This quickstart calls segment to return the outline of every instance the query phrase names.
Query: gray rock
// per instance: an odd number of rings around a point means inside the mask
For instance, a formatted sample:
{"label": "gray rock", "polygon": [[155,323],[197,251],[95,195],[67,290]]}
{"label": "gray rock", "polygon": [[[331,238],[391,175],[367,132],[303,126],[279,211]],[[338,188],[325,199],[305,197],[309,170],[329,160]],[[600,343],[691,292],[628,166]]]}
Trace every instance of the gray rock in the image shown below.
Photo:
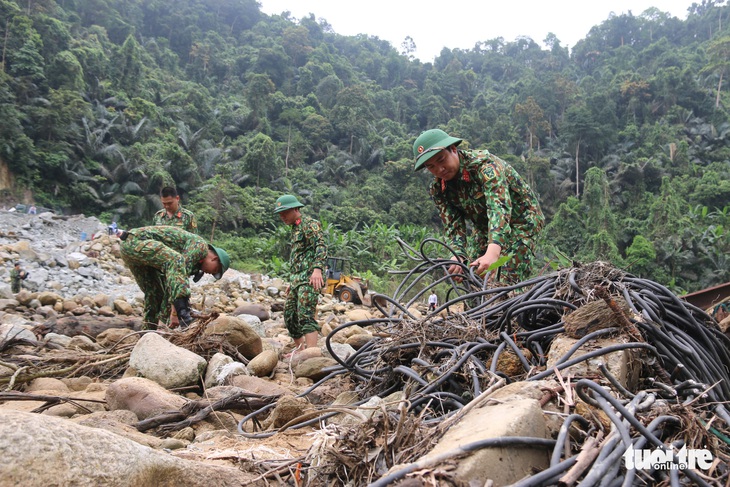
{"label": "gray rock", "polygon": [[231,357],[221,353],[216,353],[210,360],[207,367],[204,382],[206,387],[209,388],[224,384],[229,377],[237,375],[248,375],[248,371],[245,365],[239,362],[235,362]]}
{"label": "gray rock", "polygon": [[141,376],[152,380],[166,388],[184,387],[197,384],[200,376],[204,373],[207,363],[205,359],[188,350],[174,345],[155,333],[147,333],[137,342],[130,356],[129,365],[138,371]]}
{"label": "gray rock", "polygon": [[21,340],[25,340],[34,344],[36,343],[36,338],[34,334],[30,331],[22,326],[10,324],[2,324],[0,327],[0,342],[8,341],[12,339]]}
{"label": "gray rock", "polygon": [[141,420],[151,417],[166,411],[179,410],[188,400],[165,389],[154,381],[140,377],[127,377],[118,380],[108,386],[106,393],[106,399],[109,410],[123,409],[132,411]]}
{"label": "gray rock", "polygon": [[0,465],[0,476],[4,485],[84,485],[126,487],[145,485],[166,486],[241,486],[254,476],[245,474],[236,468],[216,466],[177,458],[101,429],[87,427],[65,419],[15,411],[0,411],[0,457],[4,458]]}

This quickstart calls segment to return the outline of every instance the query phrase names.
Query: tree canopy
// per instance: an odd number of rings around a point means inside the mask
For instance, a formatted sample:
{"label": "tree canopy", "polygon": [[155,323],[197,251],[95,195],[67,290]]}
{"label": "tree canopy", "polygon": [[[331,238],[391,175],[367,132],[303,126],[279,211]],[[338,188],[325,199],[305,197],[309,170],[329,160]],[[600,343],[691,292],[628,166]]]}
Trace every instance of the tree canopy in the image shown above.
{"label": "tree canopy", "polygon": [[427,194],[428,174],[412,172],[411,144],[421,131],[438,127],[465,140],[465,147],[486,148],[513,164],[537,191],[549,224],[539,251],[548,263],[559,253],[576,260],[605,259],[679,290],[690,291],[730,280],[730,209],[730,139],[728,71],[730,64],[730,6],[715,0],[692,4],[685,21],[653,8],[639,14],[610,15],[570,50],[552,33],[541,45],[525,35],[512,41],[485,38],[471,49],[443,49],[432,64],[414,59],[412,38],[399,47],[371,35],[342,36],[316,16],[264,15],[255,0],[34,0],[0,0],[0,163],[12,177],[1,193],[7,203],[30,198],[47,208],[118,218],[125,227],[146,224],[157,207],[160,187],[172,184],[179,188],[185,204],[197,210],[202,227],[225,239],[260,239],[259,244],[236,244],[261,265],[268,265],[279,247],[265,240],[280,238],[269,211],[276,195],[290,191],[307,202],[309,212],[329,223],[334,247],[351,256],[361,271],[379,272],[381,262],[392,262],[399,248],[390,239],[407,234],[414,238],[439,234],[440,223]]}

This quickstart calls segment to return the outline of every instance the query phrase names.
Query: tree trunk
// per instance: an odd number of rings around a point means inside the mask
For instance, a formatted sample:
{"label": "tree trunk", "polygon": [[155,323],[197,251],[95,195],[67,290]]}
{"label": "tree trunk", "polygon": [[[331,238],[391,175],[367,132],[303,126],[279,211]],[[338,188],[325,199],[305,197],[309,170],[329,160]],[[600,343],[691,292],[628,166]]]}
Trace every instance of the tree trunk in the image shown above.
{"label": "tree trunk", "polygon": [[580,141],[579,141],[576,146],[575,167],[576,165],[576,197],[579,197],[579,181],[580,177],[579,172],[579,159]]}
{"label": "tree trunk", "polygon": [[716,101],[715,108],[719,108],[720,104],[720,97],[723,78],[724,73],[723,69],[720,73],[716,95]]}
{"label": "tree trunk", "polygon": [[111,317],[84,315],[59,318],[54,323],[53,320],[46,321],[42,326],[50,332],[65,335],[71,337],[79,335],[86,335],[94,338],[99,334],[104,331],[111,328],[125,328],[137,331],[141,329],[144,320],[140,317],[117,316]]}

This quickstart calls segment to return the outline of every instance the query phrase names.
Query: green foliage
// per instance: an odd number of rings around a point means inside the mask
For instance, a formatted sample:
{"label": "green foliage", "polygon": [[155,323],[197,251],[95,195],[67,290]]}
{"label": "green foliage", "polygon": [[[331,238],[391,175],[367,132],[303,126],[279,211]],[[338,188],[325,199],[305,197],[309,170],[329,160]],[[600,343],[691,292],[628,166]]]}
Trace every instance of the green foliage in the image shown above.
{"label": "green foliage", "polygon": [[53,2],[0,0],[0,37],[3,43],[0,88],[0,158],[14,178],[13,192],[71,212],[123,216],[126,225],[149,224],[162,185],[174,184],[200,221],[202,233],[231,245],[235,265],[281,273],[286,271],[287,233],[270,210],[281,193],[294,193],[307,203],[306,211],[326,224],[332,250],[350,257],[355,269],[387,288],[386,269],[407,266],[395,241],[398,236],[412,245],[441,234],[440,222],[427,192],[429,173],[412,173],[411,144],[420,132],[438,126],[464,139],[463,148],[486,148],[513,164],[538,194],[548,222],[539,247],[549,267],[560,267],[572,260],[606,259],[678,289],[694,289],[729,280],[727,203],[730,199],[729,46],[728,5],[710,1],[690,9],[686,20],[675,19],[657,9],[641,15],[613,15],[592,29],[569,53],[553,35],[545,39],[545,49],[528,37],[489,40],[465,50],[444,49],[432,64],[411,59],[412,45],[394,47],[372,36],[341,37],[323,19],[264,15],[255,0],[220,1],[168,0],[115,2],[100,0]]}

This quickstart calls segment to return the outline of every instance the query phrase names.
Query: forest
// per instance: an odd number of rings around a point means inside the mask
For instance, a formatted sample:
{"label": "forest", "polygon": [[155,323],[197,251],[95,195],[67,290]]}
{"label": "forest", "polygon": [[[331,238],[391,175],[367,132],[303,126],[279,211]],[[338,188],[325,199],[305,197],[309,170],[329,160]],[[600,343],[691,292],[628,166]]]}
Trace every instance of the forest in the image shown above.
{"label": "forest", "polygon": [[538,249],[543,272],[576,262],[608,261],[634,275],[655,280],[680,294],[730,281],[730,90],[726,79],[730,68],[730,6],[716,0],[693,3],[683,20],[653,8],[637,14],[611,15],[569,49],[553,33],[539,42],[528,37],[483,39],[468,50],[444,48],[431,64],[417,60],[409,37],[399,47],[373,36],[339,36],[323,18],[263,14],[256,0],[0,0],[0,161],[1,199],[5,204],[34,203],[65,214],[84,213],[127,228],[149,224],[160,206],[159,191],[165,185],[177,186],[183,205],[197,214],[201,234],[230,251],[235,269],[279,275],[286,270],[287,231],[272,212],[277,196],[291,192],[307,204],[303,211],[323,221],[331,254],[349,258],[355,272],[386,288],[389,270],[409,267],[397,239],[416,247],[427,238],[441,236],[441,224],[427,190],[430,174],[413,171],[412,143],[422,131],[437,127],[463,139],[467,148],[485,148],[512,164],[537,192],[548,222]]}

